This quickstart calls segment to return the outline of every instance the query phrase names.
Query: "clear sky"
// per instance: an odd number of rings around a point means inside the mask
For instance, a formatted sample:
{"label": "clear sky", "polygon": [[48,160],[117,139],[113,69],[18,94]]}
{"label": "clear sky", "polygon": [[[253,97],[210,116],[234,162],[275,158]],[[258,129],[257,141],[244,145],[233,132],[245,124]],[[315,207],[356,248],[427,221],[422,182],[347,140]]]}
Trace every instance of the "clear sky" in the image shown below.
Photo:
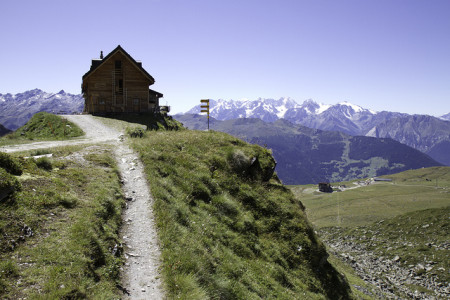
{"label": "clear sky", "polygon": [[201,98],[236,100],[245,99],[291,97],[300,103],[307,99],[329,104],[346,101],[377,111],[386,110],[439,116],[450,111],[450,0],[167,0],[125,1],[107,0],[103,1],[89,0],[64,1],[60,0],[1,0],[0,5],[0,93],[17,93],[36,88],[49,92],[57,92],[62,89],[79,95],[82,75],[89,70],[91,59],[99,57],[100,50],[107,54],[120,44],[135,59],[143,62],[143,66],[157,81],[151,88],[165,94],[162,103],[172,106],[172,113],[183,112],[198,104]]}

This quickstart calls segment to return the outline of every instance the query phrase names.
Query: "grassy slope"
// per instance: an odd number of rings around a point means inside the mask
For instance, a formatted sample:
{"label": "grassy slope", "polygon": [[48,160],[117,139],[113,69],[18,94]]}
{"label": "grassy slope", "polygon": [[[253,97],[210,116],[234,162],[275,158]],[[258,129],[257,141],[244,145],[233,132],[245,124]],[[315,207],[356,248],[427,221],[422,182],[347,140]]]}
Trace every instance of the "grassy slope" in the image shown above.
{"label": "grassy slope", "polygon": [[90,164],[83,166],[71,160],[59,159],[81,148],[68,148],[52,149],[55,158],[39,160],[38,165],[55,167],[48,171],[38,167],[33,159],[21,159],[24,169],[23,175],[18,177],[23,189],[13,197],[0,203],[0,259],[0,299],[11,299],[27,298],[36,299],[70,299],[87,298],[94,299],[118,298],[116,284],[119,278],[120,258],[114,256],[111,251],[118,241],[117,231],[121,221],[120,213],[123,200],[121,193],[118,175],[110,151],[106,149],[84,157]]}
{"label": "grassy slope", "polygon": [[[170,298],[199,299],[209,298],[218,299],[257,299],[263,297],[283,299],[324,299],[328,297],[335,299],[350,297],[348,286],[343,279],[325,259],[326,255],[325,248],[317,238],[307,220],[300,204],[288,189],[278,183],[275,177],[267,180],[274,162],[268,150],[255,145],[250,145],[223,133],[182,130],[175,132],[148,132],[146,138],[134,140],[133,146],[141,155],[156,203],[155,208],[162,247],[163,272]],[[261,169],[253,172],[248,169],[253,157],[258,157]]]}
{"label": "grassy slope", "polygon": [[[449,271],[450,265],[450,257],[448,247],[448,234],[450,227],[449,221],[450,215],[450,206],[442,208],[429,209],[407,213],[385,221],[386,222],[378,222],[361,228],[357,228],[346,232],[345,235],[352,236],[359,238],[364,236],[364,240],[370,240],[371,242],[368,249],[376,252],[385,257],[392,258],[398,255],[401,259],[401,263],[405,266],[411,265],[415,266],[419,264],[426,265],[426,262],[433,261],[433,266],[428,275],[433,277],[438,281],[445,283],[450,281]],[[388,250],[386,241],[390,241]]]}
{"label": "grassy slope", "polygon": [[[450,167],[433,167],[404,172],[384,177],[391,178],[394,182],[378,183],[342,192],[335,192],[330,194],[317,192],[311,193],[311,189],[317,189],[316,185],[300,186],[292,186],[291,189],[306,207],[307,214],[312,223],[319,228],[331,226],[353,227],[360,225],[366,225],[385,218],[389,218],[409,212],[431,208],[446,207],[450,202]],[[350,182],[345,182],[347,187],[355,186]]]}
{"label": "grassy slope", "polygon": [[76,125],[59,116],[44,112],[41,112],[34,115],[26,124],[15,131],[5,136],[0,139],[0,145],[12,144],[16,144],[21,141],[23,142],[35,140],[61,140],[84,135],[83,131]]}
{"label": "grassy slope", "polygon": [[[335,192],[331,194],[311,193],[311,189],[316,189],[316,186],[290,186],[294,193],[305,204],[308,216],[316,227],[322,228],[323,234],[329,235],[331,239],[338,236],[354,242],[363,244],[368,251],[373,251],[381,257],[392,258],[399,255],[401,264],[407,269],[420,264],[426,265],[432,260],[432,270],[428,271],[415,270],[426,276],[432,276],[436,281],[444,283],[450,280],[447,270],[449,269],[448,234],[450,211],[450,167],[434,167],[407,171],[384,177],[393,179],[393,183],[382,183],[343,192]],[[361,285],[358,278],[352,275],[351,270],[343,263],[333,258],[333,263],[337,265],[339,270],[345,272],[351,285]],[[347,181],[347,187],[353,184]],[[421,287],[410,287],[414,290]]]}

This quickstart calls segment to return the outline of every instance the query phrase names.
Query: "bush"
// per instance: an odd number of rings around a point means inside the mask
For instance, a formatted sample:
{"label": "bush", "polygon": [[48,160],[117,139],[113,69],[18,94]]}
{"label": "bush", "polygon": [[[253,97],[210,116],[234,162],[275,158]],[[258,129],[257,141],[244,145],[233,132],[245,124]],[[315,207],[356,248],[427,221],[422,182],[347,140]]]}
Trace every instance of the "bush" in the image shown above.
{"label": "bush", "polygon": [[36,164],[39,168],[49,171],[51,171],[53,167],[52,164],[52,163],[49,158],[45,157],[40,157],[42,158],[37,159]]}
{"label": "bush", "polygon": [[145,132],[144,129],[140,128],[127,128],[127,132],[130,137],[135,138],[140,137],[138,138],[143,138],[145,136]]}
{"label": "bush", "polygon": [[6,153],[0,152],[0,168],[2,168],[6,170],[10,174],[19,176],[22,175],[23,169],[23,168],[19,161],[8,154]]}
{"label": "bush", "polygon": [[0,201],[5,198],[14,193],[21,190],[21,185],[19,181],[13,176],[6,171],[5,169],[1,168],[0,169]]}

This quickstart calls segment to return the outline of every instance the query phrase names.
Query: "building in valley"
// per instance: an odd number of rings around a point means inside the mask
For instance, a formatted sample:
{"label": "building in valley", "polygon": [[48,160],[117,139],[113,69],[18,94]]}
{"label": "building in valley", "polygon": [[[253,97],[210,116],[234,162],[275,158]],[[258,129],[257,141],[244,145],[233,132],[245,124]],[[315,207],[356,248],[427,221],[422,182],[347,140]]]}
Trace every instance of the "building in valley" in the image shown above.
{"label": "building in valley", "polygon": [[124,113],[137,113],[156,112],[160,110],[159,99],[163,97],[163,94],[148,88],[156,82],[153,77],[142,67],[142,63],[135,60],[119,45],[110,53],[104,57],[102,51],[99,59],[93,59],[90,70],[82,76],[82,92],[85,100],[84,113],[99,114]]}

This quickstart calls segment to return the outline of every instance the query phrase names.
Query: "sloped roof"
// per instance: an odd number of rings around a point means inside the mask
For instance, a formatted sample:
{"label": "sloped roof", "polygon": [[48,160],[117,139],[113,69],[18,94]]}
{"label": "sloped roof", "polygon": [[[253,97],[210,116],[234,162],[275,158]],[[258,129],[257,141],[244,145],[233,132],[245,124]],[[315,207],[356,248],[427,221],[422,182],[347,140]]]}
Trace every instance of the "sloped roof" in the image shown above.
{"label": "sloped roof", "polygon": [[131,61],[133,65],[143,73],[147,78],[151,80],[152,84],[155,82],[154,78],[142,67],[142,63],[137,61],[130,55],[119,45],[117,47],[106,56],[102,59],[93,59],[92,62],[90,70],[85,74],[83,75],[82,79],[84,80],[97,69],[107,61],[116,53],[120,51],[122,53]]}
{"label": "sloped roof", "polygon": [[154,90],[150,89],[149,88],[149,92],[150,94],[154,94],[157,96],[155,97],[162,98],[163,96],[163,94]]}

